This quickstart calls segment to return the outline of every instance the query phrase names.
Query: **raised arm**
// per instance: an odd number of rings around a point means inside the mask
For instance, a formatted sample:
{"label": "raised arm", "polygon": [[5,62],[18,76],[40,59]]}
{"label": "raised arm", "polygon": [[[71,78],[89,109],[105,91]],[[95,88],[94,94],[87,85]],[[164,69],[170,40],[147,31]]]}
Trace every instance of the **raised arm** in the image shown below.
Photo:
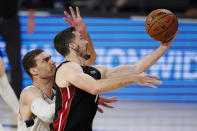
{"label": "raised arm", "polygon": [[132,73],[133,74],[137,74],[145,72],[154,64],[156,63],[161,56],[163,56],[166,51],[167,51],[174,39],[172,39],[172,40],[166,43],[161,42],[159,47],[156,50],[144,57],[133,65],[123,65],[113,68],[107,68],[103,66],[95,66],[101,68],[105,70],[104,76],[106,76],[103,78],[115,78],[119,77],[123,75],[127,75]]}
{"label": "raised arm", "polygon": [[156,50],[144,57],[133,65],[134,71],[133,69],[133,73],[139,73],[146,72],[152,65],[158,61],[160,57],[164,55],[164,54],[168,49],[172,43],[175,37],[173,39],[168,42],[160,42],[160,45]]}
{"label": "raised arm", "polygon": [[34,16],[34,10],[33,9],[29,9],[29,11],[28,9],[29,17],[27,25],[28,29],[28,33],[31,34],[34,32],[35,25]]}
{"label": "raised arm", "polygon": [[119,88],[123,87],[132,83],[135,83],[140,85],[147,86],[155,88],[157,87],[149,83],[157,84],[161,84],[161,81],[154,79],[159,79],[159,77],[151,76],[144,74],[137,74],[131,75],[133,74],[128,75],[125,75],[118,78],[106,79],[96,80],[94,79],[90,76],[84,73],[83,72],[82,68],[77,64],[73,62],[63,64],[58,70],[57,69],[55,81],[58,86],[62,88],[69,86],[69,84],[71,84],[85,91],[95,95],[98,94],[113,91]]}
{"label": "raised arm", "polygon": [[29,14],[28,18],[27,25],[28,28],[27,33],[31,34],[32,32],[33,34],[35,26],[34,15],[34,8],[33,10],[34,7],[33,0],[23,0],[23,4],[28,11],[28,16]]}
{"label": "raised arm", "polygon": [[69,7],[71,14],[71,15],[66,11],[64,11],[64,13],[66,17],[64,17],[64,19],[70,26],[75,28],[75,30],[81,34],[82,38],[88,41],[88,51],[90,52],[91,56],[91,58],[90,59],[86,61],[86,65],[92,65],[96,59],[96,53],[94,47],[94,46],[90,37],[89,33],[87,31],[86,25],[80,15],[80,11],[78,7],[76,7],[76,15],[72,7]]}
{"label": "raised arm", "polygon": [[18,100],[8,80],[7,76],[5,72],[5,66],[3,61],[1,57],[0,58],[0,94],[5,102],[8,104],[15,113],[18,113]]}

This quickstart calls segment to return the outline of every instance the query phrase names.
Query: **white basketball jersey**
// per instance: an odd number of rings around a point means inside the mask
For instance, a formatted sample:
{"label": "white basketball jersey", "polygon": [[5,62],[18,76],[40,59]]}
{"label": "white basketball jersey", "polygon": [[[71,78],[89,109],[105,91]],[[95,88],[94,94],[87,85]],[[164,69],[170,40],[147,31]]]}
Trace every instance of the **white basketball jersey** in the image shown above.
{"label": "white basketball jersey", "polygon": [[[18,119],[18,127],[17,131],[50,131],[50,123],[47,123],[43,121],[37,117],[33,118],[34,124],[31,126],[27,127],[26,123],[20,119],[21,117],[20,118],[20,114],[19,112]],[[46,102],[50,104],[55,103],[56,96],[54,95],[54,96],[52,100],[50,99],[44,94],[44,97],[46,98],[44,98]],[[24,89],[27,89],[31,87],[36,88],[35,86],[34,86],[29,86]],[[55,90],[53,90],[53,92],[55,95]]]}

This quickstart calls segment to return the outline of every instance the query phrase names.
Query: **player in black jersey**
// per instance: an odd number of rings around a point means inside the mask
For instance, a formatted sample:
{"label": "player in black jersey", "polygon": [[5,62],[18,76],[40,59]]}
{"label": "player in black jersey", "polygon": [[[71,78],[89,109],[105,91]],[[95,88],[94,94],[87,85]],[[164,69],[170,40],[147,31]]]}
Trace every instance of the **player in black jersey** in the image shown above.
{"label": "player in black jersey", "polygon": [[[66,11],[65,14],[69,19],[65,19],[71,27],[58,33],[54,40],[54,44],[55,48],[67,61],[63,63],[57,68],[55,78],[55,82],[58,87],[57,92],[59,92],[57,96],[56,103],[56,112],[54,121],[52,127],[54,131],[92,131],[92,122],[94,118],[97,108],[97,100],[98,94],[107,92],[112,91],[130,84],[132,83],[136,83],[140,85],[156,88],[156,86],[151,84],[161,84],[161,81],[155,79],[159,79],[159,77],[147,75],[143,73],[161,57],[167,50],[172,42],[165,43],[161,43],[160,47],[150,54],[142,59],[138,62],[132,66],[119,66],[111,69],[104,66],[99,66],[91,67],[88,61],[91,57],[91,53],[87,50],[89,45],[87,40],[83,39],[82,34],[78,31],[73,23],[78,20],[82,20],[81,19],[78,7],[76,8],[77,16],[75,14],[72,8],[70,7],[72,18]],[[88,32],[84,32],[83,36],[84,35]]]}

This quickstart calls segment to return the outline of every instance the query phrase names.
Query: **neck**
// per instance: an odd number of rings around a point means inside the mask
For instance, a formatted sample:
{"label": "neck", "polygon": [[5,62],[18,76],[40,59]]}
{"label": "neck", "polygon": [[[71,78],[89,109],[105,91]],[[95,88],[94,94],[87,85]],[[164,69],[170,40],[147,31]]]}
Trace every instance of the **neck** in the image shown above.
{"label": "neck", "polygon": [[54,82],[53,77],[49,79],[36,79],[33,81],[33,85],[38,88],[42,90],[42,92],[48,96],[50,98],[52,95],[52,89]]}
{"label": "neck", "polygon": [[65,59],[68,61],[74,62],[80,64],[81,65],[85,65],[85,59],[80,57],[79,55],[74,52],[71,51],[69,55],[65,56]]}

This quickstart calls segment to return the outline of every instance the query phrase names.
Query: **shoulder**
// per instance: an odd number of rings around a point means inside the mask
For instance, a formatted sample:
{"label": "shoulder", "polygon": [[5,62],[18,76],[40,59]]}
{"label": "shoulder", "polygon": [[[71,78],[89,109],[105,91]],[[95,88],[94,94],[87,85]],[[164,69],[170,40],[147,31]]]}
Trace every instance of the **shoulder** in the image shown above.
{"label": "shoulder", "polygon": [[27,86],[29,87],[25,87],[27,88],[23,90],[20,96],[20,104],[21,102],[25,104],[30,103],[34,100],[40,97],[43,98],[44,96],[41,90],[38,88],[31,86]]}
{"label": "shoulder", "polygon": [[82,73],[83,71],[80,65],[76,63],[72,62],[66,62],[68,63],[64,63],[57,69],[55,77],[55,83],[59,86],[57,87],[63,88],[68,86],[71,80],[72,81],[73,79],[77,79],[78,74]]}
{"label": "shoulder", "polygon": [[64,72],[68,72],[77,71],[81,71],[82,69],[80,65],[74,62],[68,62],[63,64],[58,68],[57,73]]}

